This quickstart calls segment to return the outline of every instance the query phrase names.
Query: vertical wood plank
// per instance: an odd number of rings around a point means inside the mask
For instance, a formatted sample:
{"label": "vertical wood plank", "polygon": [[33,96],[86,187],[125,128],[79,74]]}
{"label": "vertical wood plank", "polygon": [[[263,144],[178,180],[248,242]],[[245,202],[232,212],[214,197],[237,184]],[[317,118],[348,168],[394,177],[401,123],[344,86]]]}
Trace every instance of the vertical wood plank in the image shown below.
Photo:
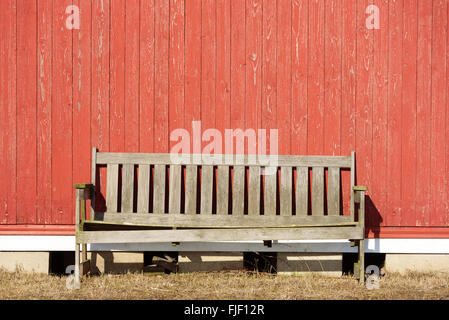
{"label": "vertical wood plank", "polygon": [[[260,125],[260,105],[262,97],[262,30],[262,0],[246,0],[246,43],[245,47],[246,53],[246,80],[245,109],[246,113],[245,120],[245,128],[256,132]],[[245,154],[255,154],[257,149],[257,140],[248,139],[248,143],[245,149]]]}
{"label": "vertical wood plank", "polygon": [[125,5],[125,104],[124,108],[125,112],[125,125],[124,129],[125,139],[125,152],[139,152],[139,37],[140,11],[139,0],[126,0]]}
{"label": "vertical wood plank", "polygon": [[107,212],[117,212],[118,208],[118,184],[119,168],[119,164],[107,164],[107,179],[106,202],[106,208]]}
{"label": "vertical wood plank", "polygon": [[308,70],[308,54],[304,54],[308,52],[308,11],[309,1],[292,0],[292,44],[291,46],[292,56],[292,113],[291,140],[292,154],[307,154],[307,106]]}
{"label": "vertical wood plank", "polygon": [[447,215],[447,204],[446,200],[447,196],[445,180],[448,173],[445,170],[445,149],[442,145],[442,138],[445,137],[445,112],[447,100],[446,86],[447,74],[446,64],[447,52],[447,36],[440,37],[447,32],[447,1],[441,0],[434,0],[433,5],[432,68],[432,75],[431,79],[432,83],[431,128],[431,192],[432,196],[430,226],[443,226],[445,222],[445,211]]}
{"label": "vertical wood plank", "polygon": [[[191,141],[190,139],[191,146],[194,146],[192,127],[192,121],[196,121],[201,120],[201,36],[201,20],[198,15],[202,15],[202,0],[189,0],[185,2],[185,87],[185,129],[190,133]],[[192,150],[195,154],[195,149]],[[196,209],[191,212],[194,213]]]}
{"label": "vertical wood plank", "polygon": [[227,215],[229,212],[228,203],[229,205],[229,173],[230,169],[229,166],[218,166],[217,173],[217,214]]}
{"label": "vertical wood plank", "polygon": [[431,164],[431,133],[430,128],[431,120],[431,95],[432,89],[430,80],[432,77],[432,50],[428,49],[432,47],[432,13],[433,11],[432,2],[428,1],[418,1],[419,22],[418,24],[417,59],[418,63],[417,68],[417,126],[416,130],[417,140],[417,161],[416,182],[420,181],[416,185],[416,225],[427,226],[430,224],[431,207],[430,205],[431,197],[431,177],[430,172]]}
{"label": "vertical wood plank", "polygon": [[[17,100],[17,188],[18,192],[17,196],[17,223],[22,224],[32,224],[36,223],[36,191],[37,179],[36,175],[37,169],[36,148],[36,106],[37,52],[36,37],[37,1],[17,0],[17,81],[18,85]],[[54,178],[53,188],[57,188],[59,196],[55,200],[67,199],[67,195],[71,196],[72,189],[68,195],[61,182],[68,178],[59,176]],[[56,43],[59,47],[59,55],[61,51],[61,37],[58,37]],[[68,100],[62,98],[62,92],[56,99],[64,103]],[[67,98],[70,98],[70,93],[64,88],[60,88],[68,94]],[[68,214],[67,203],[64,207],[64,213]],[[60,86],[64,83],[55,83],[55,86]],[[62,112],[57,112],[56,117],[60,116]],[[65,155],[54,156],[60,159]],[[68,148],[60,145],[64,151]],[[59,205],[63,205],[62,201],[58,201]],[[59,63],[60,68],[65,66]],[[70,200],[69,207],[72,202]],[[60,138],[55,141],[60,141]],[[13,62],[9,61],[8,64]]]}
{"label": "vertical wood plank", "polygon": [[80,10],[80,25],[83,28],[73,30],[73,82],[72,86],[73,94],[73,182],[75,183],[91,182],[91,156],[92,152],[91,143],[91,127],[90,123],[91,115],[91,98],[90,94],[91,82],[91,35],[91,1],[87,0],[77,0],[73,2]]}
{"label": "vertical wood plank", "polygon": [[202,166],[201,175],[201,207],[200,214],[212,214],[212,204],[213,182],[213,172],[214,166]]}
{"label": "vertical wood plank", "polygon": [[169,213],[173,213],[175,214],[181,212],[181,173],[182,175],[181,169],[181,165],[170,165],[170,170],[169,175],[170,173],[169,188]]}
{"label": "vertical wood plank", "polygon": [[117,1],[112,1],[110,7],[111,14],[110,37],[110,47],[109,51],[110,59],[110,74],[109,78],[110,90],[110,118],[109,122],[110,126],[109,130],[110,138],[110,152],[125,152],[125,127],[129,124],[125,124],[125,52],[127,47],[125,44],[125,0],[119,0]]}
{"label": "vertical wood plank", "polygon": [[[231,3],[231,128],[245,128],[245,114],[246,112],[244,107],[245,101],[245,92],[246,53],[245,50],[246,39],[245,16],[245,0],[232,0]],[[233,150],[229,150],[229,153],[233,153]]]}
{"label": "vertical wood plank", "polygon": [[[380,19],[380,29],[374,31],[374,62],[373,113],[373,147],[372,145],[373,158],[372,171],[373,169],[372,184],[370,191],[371,197],[379,212],[387,212],[386,204],[387,188],[386,184],[387,176],[387,164],[386,160],[387,154],[387,115],[388,93],[388,34],[389,24],[388,19]],[[388,0],[384,0],[377,3],[381,17],[388,17]],[[367,215],[367,225],[378,226],[384,222],[376,215]],[[342,190],[343,194],[346,191]]]}
{"label": "vertical wood plank", "polygon": [[153,199],[153,213],[165,213],[165,201],[166,179],[166,165],[154,165],[154,179],[153,192],[154,190]]}
{"label": "vertical wood plank", "polygon": [[197,210],[197,180],[198,170],[197,172],[198,167],[193,165],[188,165],[186,166],[186,170],[185,201],[185,214],[196,214]]}
{"label": "vertical wood plank", "polygon": [[[341,125],[341,155],[349,155],[355,148],[355,114],[356,106],[355,102],[356,86],[356,73],[357,63],[356,59],[357,25],[356,26],[357,18],[357,2],[350,0],[344,0],[343,5],[343,17],[342,62],[342,86]],[[350,211],[351,186],[350,185],[350,172],[346,171],[342,171],[342,197],[344,214],[348,215]]]}
{"label": "vertical wood plank", "polygon": [[[291,1],[277,1],[277,48],[276,52],[277,76],[277,92],[277,119],[278,135],[282,142],[278,142],[279,148],[279,154],[284,155],[291,154],[291,132],[292,106],[291,102],[292,94],[292,58],[291,54],[292,36],[292,5]],[[291,210],[291,200],[289,206],[287,210]],[[284,172],[291,172],[291,168],[286,170]]]}
{"label": "vertical wood plank", "polygon": [[154,115],[154,152],[168,152],[169,143],[168,112],[169,76],[169,64],[168,60],[169,54],[169,2],[164,0],[155,0],[155,93],[154,104],[155,108]]}
{"label": "vertical wood plank", "polygon": [[324,167],[313,167],[312,172],[313,175],[312,180],[312,215],[317,216],[324,215]]}
{"label": "vertical wood plank", "polygon": [[0,224],[16,224],[17,220],[17,147],[16,141],[17,137],[17,65],[14,63],[10,63],[11,60],[16,61],[17,57],[17,4],[15,0],[9,0],[7,1],[0,1],[0,30],[2,35],[2,39],[0,47],[0,62],[2,66],[0,69],[0,76],[2,80],[0,83],[0,125],[8,130],[0,130],[0,166],[3,172],[0,178]]}
{"label": "vertical wood plank", "polygon": [[[52,105],[51,100],[52,68],[52,34],[51,30],[53,18],[52,15],[52,3],[46,0],[44,1],[40,0],[38,3],[37,47],[38,57],[38,70],[37,74],[38,78],[37,91],[37,159],[37,217],[36,222],[39,224],[51,224],[51,159],[52,155],[51,148],[51,111]],[[89,148],[88,146],[87,156],[83,160],[89,163]],[[76,158],[74,153],[74,162],[81,161],[80,157]],[[7,112],[6,115],[11,116]],[[76,112],[76,107],[73,112]]]}
{"label": "vertical wood plank", "polygon": [[292,167],[281,167],[281,179],[280,202],[280,216],[292,216],[292,190],[293,186],[292,173]]}
{"label": "vertical wood plank", "polygon": [[[110,98],[109,93],[110,88],[109,85],[110,68],[109,70],[110,56],[109,52],[110,42],[109,32],[110,28],[110,0],[94,0],[91,2],[92,8],[91,20],[92,30],[92,50],[91,54],[92,58],[92,68],[91,73],[92,77],[91,88],[91,140],[92,146],[97,147],[99,152],[106,152],[110,150],[110,137],[109,128],[110,124],[109,101]],[[99,168],[99,179],[96,184],[97,192],[95,203],[97,210],[100,210],[105,204],[101,196],[106,188],[103,168]]]}
{"label": "vertical wood plank", "polygon": [[248,197],[248,215],[260,215],[260,199],[261,189],[260,191],[261,183],[261,177],[260,172],[261,168],[253,166],[249,168]]}
{"label": "vertical wood plank", "polygon": [[325,6],[325,41],[324,45],[325,51],[325,68],[325,84],[324,119],[324,153],[328,155],[340,155],[341,102],[341,84],[342,50],[341,46],[342,28],[342,0],[327,0]]}
{"label": "vertical wood plank", "polygon": [[264,182],[265,180],[264,187],[265,185],[264,194],[264,215],[276,215],[276,207],[277,185],[277,170],[273,170],[272,173],[264,176]]}
{"label": "vertical wood plank", "polygon": [[[169,49],[169,83],[169,116],[168,123],[170,132],[176,129],[184,127],[184,84],[185,80],[184,65],[185,22],[184,17],[184,10],[185,0],[170,0],[169,34],[170,38]],[[178,141],[170,141],[170,149],[178,143]],[[171,207],[169,212],[172,212]]]}
{"label": "vertical wood plank", "polygon": [[138,172],[138,186],[137,209],[137,213],[149,213],[150,181],[150,174],[151,166],[147,164],[140,164]]}
{"label": "vertical wood plank", "polygon": [[309,64],[308,83],[308,153],[309,155],[323,154],[323,147],[324,139],[323,135],[324,115],[324,90],[325,86],[324,79],[324,25],[325,23],[324,18],[325,0],[309,1],[309,40],[308,53],[309,57],[308,66]]}
{"label": "vertical wood plank", "polygon": [[134,184],[134,164],[123,164],[122,181],[122,185],[121,202],[122,200],[121,212],[129,213],[133,212],[133,206]]}
{"label": "vertical wood plank", "polygon": [[357,81],[356,92],[356,122],[355,126],[356,130],[357,164],[356,168],[357,172],[357,184],[370,186],[372,182],[372,165],[373,161],[372,146],[373,140],[372,136],[373,128],[372,124],[373,120],[373,75],[373,30],[366,28],[366,8],[373,3],[371,0],[358,0],[357,5],[357,20],[358,24],[357,41],[357,66],[356,77]]}
{"label": "vertical wood plank", "polygon": [[[231,128],[230,114],[231,102],[230,86],[231,64],[231,52],[230,48],[231,42],[231,3],[234,0],[221,0],[216,3],[216,58],[216,119],[220,119],[216,123],[216,127],[222,134],[224,137],[225,130]],[[222,139],[221,153],[225,154],[225,139]],[[228,213],[227,206],[226,207],[226,213]],[[189,126],[187,122],[185,126]],[[216,187],[220,187],[218,183]],[[218,209],[218,202],[217,204],[217,211]],[[225,170],[224,168],[220,170]]]}
{"label": "vertical wood plank", "polygon": [[328,167],[328,178],[327,201],[327,205],[328,215],[340,215],[340,168],[336,167]]}
{"label": "vertical wood plank", "polygon": [[245,171],[245,167],[241,166],[233,166],[233,176],[232,199],[232,215],[244,215],[244,191]]}
{"label": "vertical wood plank", "polygon": [[140,152],[146,152],[151,153],[154,149],[154,116],[155,105],[154,101],[155,97],[155,5],[154,1],[140,1],[141,8],[140,21],[140,94],[140,133],[139,142]]}
{"label": "vertical wood plank", "polygon": [[65,13],[66,7],[72,4],[72,0],[66,0],[62,1],[53,1],[53,49],[52,54],[53,58],[52,89],[52,198],[52,219],[54,224],[70,224],[74,222],[73,205],[73,191],[72,187],[73,179],[72,161],[73,121],[72,112],[73,114],[73,100],[72,83],[73,72],[72,57],[73,31],[67,30],[66,25],[67,14]]}
{"label": "vertical wood plank", "polygon": [[416,226],[415,213],[416,185],[416,161],[411,161],[411,159],[416,159],[416,145],[417,139],[416,135],[417,85],[417,25],[418,21],[417,0],[404,1],[403,14],[403,63],[402,74],[403,78],[402,95],[402,107],[401,116],[403,123],[401,135],[401,143],[402,147],[401,156],[401,186],[402,184],[401,193],[401,225],[406,226]]}
{"label": "vertical wood plank", "polygon": [[[387,115],[388,119],[387,130],[387,203],[388,209],[383,218],[386,224],[400,226],[400,211],[401,199],[400,201],[401,189],[401,164],[398,160],[401,156],[401,135],[400,135],[402,124],[401,114],[402,82],[402,54],[403,6],[403,0],[391,2],[389,2],[389,39],[388,100],[388,108]],[[358,152],[357,157],[357,163],[364,158],[360,158]]]}
{"label": "vertical wood plank", "polygon": [[309,198],[308,194],[309,188],[309,171],[308,167],[297,167],[296,170],[297,177],[296,178],[296,215],[300,216],[304,216],[308,214],[308,202]]}
{"label": "vertical wood plank", "polygon": [[[216,27],[215,23],[216,15],[216,2],[212,0],[202,0],[202,10],[201,21],[202,25],[201,30],[201,94],[201,118],[203,129],[215,128],[216,120],[215,122],[216,113],[215,100],[216,96],[215,92],[216,60]],[[203,167],[205,175],[209,177],[211,169]],[[201,213],[203,213],[203,197],[201,197]],[[207,207],[207,213],[212,210],[211,203],[210,204],[210,211]]]}

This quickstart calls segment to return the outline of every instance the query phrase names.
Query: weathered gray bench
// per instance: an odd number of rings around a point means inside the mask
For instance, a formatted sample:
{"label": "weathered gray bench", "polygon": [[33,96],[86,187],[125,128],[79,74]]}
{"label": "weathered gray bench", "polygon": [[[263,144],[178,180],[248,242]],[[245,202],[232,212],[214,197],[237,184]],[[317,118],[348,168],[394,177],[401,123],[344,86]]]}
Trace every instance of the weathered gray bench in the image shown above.
{"label": "weathered gray bench", "polygon": [[[357,269],[360,281],[364,282],[364,233],[365,187],[355,186],[355,152],[348,156],[278,156],[276,174],[268,175],[261,174],[264,167],[245,156],[239,158],[220,156],[211,163],[196,155],[183,155],[182,159],[174,164],[169,154],[117,153],[99,153],[94,149],[92,155],[92,184],[76,184],[76,222],[75,285],[79,286],[80,276],[88,270],[87,243],[123,243],[213,241],[348,239],[358,247],[359,259]],[[107,167],[105,209],[98,213],[95,209],[95,192],[99,193],[99,186],[95,187],[99,165]],[[341,170],[350,171],[350,215],[342,215]],[[91,199],[90,219],[86,220],[86,202]],[[80,245],[82,245],[82,256],[80,262]]]}

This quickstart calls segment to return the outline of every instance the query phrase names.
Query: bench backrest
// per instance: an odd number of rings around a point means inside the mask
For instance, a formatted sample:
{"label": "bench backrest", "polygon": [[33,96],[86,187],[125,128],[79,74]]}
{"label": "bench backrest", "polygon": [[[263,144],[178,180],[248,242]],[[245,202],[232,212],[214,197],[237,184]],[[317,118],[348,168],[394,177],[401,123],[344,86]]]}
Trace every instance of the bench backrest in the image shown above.
{"label": "bench backrest", "polygon": [[[192,215],[197,214],[203,215],[260,216],[341,216],[342,194],[341,170],[350,170],[351,187],[349,191],[353,198],[352,187],[355,181],[354,163],[355,155],[353,151],[350,156],[278,156],[275,174],[265,175],[260,173],[265,168],[247,156],[214,156],[215,161],[211,163],[209,157],[206,162],[200,155],[184,155],[173,164],[171,154],[119,153],[97,153],[94,148],[92,163],[92,177],[94,185],[99,166],[106,166],[106,212],[127,214],[134,213],[163,213]],[[354,215],[353,201],[350,201],[350,217]]]}

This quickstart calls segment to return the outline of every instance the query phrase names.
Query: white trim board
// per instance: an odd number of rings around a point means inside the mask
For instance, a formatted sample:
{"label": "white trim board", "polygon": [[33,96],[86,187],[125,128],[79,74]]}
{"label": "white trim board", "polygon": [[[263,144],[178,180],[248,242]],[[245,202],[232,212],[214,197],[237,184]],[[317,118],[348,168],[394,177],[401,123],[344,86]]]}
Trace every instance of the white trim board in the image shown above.
{"label": "white trim board", "polygon": [[[328,240],[324,241],[316,240],[300,240],[296,241],[274,241],[271,248],[264,246],[262,241],[232,242],[185,242],[173,247],[170,243],[141,243],[119,244],[96,244],[88,245],[88,250],[99,251],[177,251],[200,251],[204,252],[221,251],[229,252],[248,251],[275,252],[356,252],[357,248],[350,246],[349,241],[341,240]],[[365,244],[366,253],[424,253],[445,254],[449,253],[449,239],[366,239]],[[5,235],[0,237],[0,251],[74,251],[75,240],[75,236],[37,236]]]}

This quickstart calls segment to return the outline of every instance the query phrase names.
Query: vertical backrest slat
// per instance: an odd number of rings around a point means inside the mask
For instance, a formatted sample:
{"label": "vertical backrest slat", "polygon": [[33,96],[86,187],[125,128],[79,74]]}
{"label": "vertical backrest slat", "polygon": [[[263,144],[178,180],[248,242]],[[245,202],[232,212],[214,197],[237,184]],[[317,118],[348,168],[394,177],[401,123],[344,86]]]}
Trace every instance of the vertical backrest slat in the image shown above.
{"label": "vertical backrest slat", "polygon": [[138,186],[137,209],[137,213],[149,213],[150,181],[150,165],[144,164],[139,165],[138,178]]}
{"label": "vertical backrest slat", "polygon": [[169,175],[170,173],[169,186],[169,213],[181,213],[181,175],[182,171],[181,165],[170,165],[170,170]]}
{"label": "vertical backrest slat", "polygon": [[351,165],[350,182],[351,186],[350,193],[350,216],[353,218],[351,219],[355,219],[354,197],[354,192],[353,188],[355,185],[355,153],[353,150],[351,153]]}
{"label": "vertical backrest slat", "polygon": [[91,210],[90,208],[91,215],[89,216],[94,217],[95,209],[95,204],[96,190],[95,192],[96,186],[96,177],[97,157],[97,151],[96,147],[94,147],[92,148],[91,161],[92,161],[91,168],[91,183],[93,184],[94,188],[93,193],[94,191],[94,193],[91,199]]}
{"label": "vertical backrest slat", "polygon": [[281,167],[281,179],[280,202],[280,215],[284,216],[288,216],[292,215],[292,167]]}
{"label": "vertical backrest slat", "polygon": [[269,168],[271,174],[268,174],[264,176],[265,183],[264,198],[264,215],[276,215],[276,201],[277,193],[276,195],[277,189],[277,170],[272,170],[272,168]]}
{"label": "vertical backrest slat", "polygon": [[312,179],[312,215],[318,216],[320,215],[324,215],[324,167],[313,167],[312,172],[313,176]]}
{"label": "vertical backrest slat", "polygon": [[339,215],[340,211],[340,168],[336,167],[329,167],[328,172],[328,203],[327,205],[328,215]]}
{"label": "vertical backrest slat", "polygon": [[123,164],[122,183],[122,196],[121,200],[122,204],[121,212],[129,213],[133,211],[133,206],[134,172],[134,164]]}
{"label": "vertical backrest slat", "polygon": [[244,215],[244,197],[245,175],[245,166],[234,166],[233,171],[233,177],[232,200],[232,215]]}
{"label": "vertical backrest slat", "polygon": [[227,215],[229,211],[228,212],[229,194],[229,166],[218,166],[217,173],[217,214]]}
{"label": "vertical backrest slat", "polygon": [[166,165],[154,165],[154,171],[153,202],[153,213],[165,213],[165,193],[166,171]]}
{"label": "vertical backrest slat", "polygon": [[117,164],[108,164],[107,167],[107,180],[106,203],[106,211],[109,212],[117,212],[118,198],[118,183],[119,165]]}
{"label": "vertical backrest slat", "polygon": [[309,186],[309,167],[297,167],[296,170],[296,215],[300,215],[304,216],[308,214],[308,202],[309,198],[308,194]]}
{"label": "vertical backrest slat", "polygon": [[198,166],[194,165],[187,165],[186,167],[186,171],[185,194],[185,214],[196,214],[197,210],[197,173]]}
{"label": "vertical backrest slat", "polygon": [[249,167],[249,176],[248,195],[249,193],[248,200],[248,215],[260,215],[260,167]]}
{"label": "vertical backrest slat", "polygon": [[213,172],[214,166],[204,165],[201,171],[202,172],[201,177],[201,209],[200,214],[212,214],[212,210],[213,176]]}

